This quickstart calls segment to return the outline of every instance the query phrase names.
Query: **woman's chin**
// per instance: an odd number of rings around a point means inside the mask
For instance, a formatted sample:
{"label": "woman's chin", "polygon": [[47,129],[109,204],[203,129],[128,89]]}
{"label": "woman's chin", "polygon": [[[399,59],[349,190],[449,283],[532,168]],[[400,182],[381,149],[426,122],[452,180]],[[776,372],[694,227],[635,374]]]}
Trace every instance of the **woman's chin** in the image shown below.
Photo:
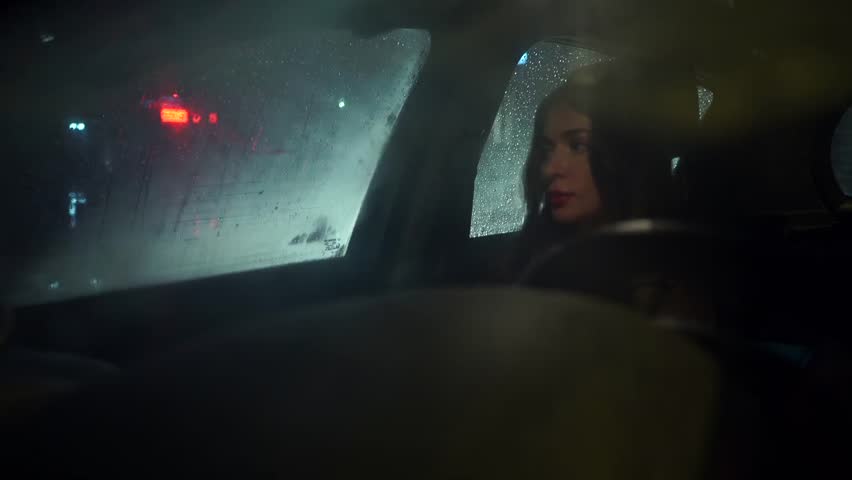
{"label": "woman's chin", "polygon": [[595,212],[587,212],[579,209],[568,207],[564,207],[557,209],[553,209],[551,213],[551,217],[554,223],[562,225],[572,225],[588,223],[594,223],[597,216]]}
{"label": "woman's chin", "polygon": [[554,222],[558,224],[566,224],[564,225],[574,224],[582,221],[583,217],[582,212],[576,211],[575,209],[565,208],[564,207],[559,209],[554,209],[551,213],[551,217]]}

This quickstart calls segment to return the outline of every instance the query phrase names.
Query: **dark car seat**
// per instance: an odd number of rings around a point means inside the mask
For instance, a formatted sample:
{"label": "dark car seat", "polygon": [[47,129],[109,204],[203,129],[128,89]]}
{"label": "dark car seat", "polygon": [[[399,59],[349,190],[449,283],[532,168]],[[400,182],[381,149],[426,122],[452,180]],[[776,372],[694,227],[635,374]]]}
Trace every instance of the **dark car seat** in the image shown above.
{"label": "dark car seat", "polygon": [[7,344],[7,339],[11,335],[13,324],[11,311],[5,310],[0,325],[0,420],[36,409],[58,395],[65,394],[90,384],[99,382],[118,374],[119,370],[116,366],[106,362],[73,354],[43,351],[19,347],[12,347]]}

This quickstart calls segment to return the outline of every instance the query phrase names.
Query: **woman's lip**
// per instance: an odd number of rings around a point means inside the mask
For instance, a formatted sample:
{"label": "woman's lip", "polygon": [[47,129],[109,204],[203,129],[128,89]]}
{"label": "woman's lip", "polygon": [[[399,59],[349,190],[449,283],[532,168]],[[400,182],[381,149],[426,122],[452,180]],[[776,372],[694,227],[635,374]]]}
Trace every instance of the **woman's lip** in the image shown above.
{"label": "woman's lip", "polygon": [[575,197],[576,197],[576,193],[552,191],[548,193],[548,199],[551,206],[558,208],[565,205]]}

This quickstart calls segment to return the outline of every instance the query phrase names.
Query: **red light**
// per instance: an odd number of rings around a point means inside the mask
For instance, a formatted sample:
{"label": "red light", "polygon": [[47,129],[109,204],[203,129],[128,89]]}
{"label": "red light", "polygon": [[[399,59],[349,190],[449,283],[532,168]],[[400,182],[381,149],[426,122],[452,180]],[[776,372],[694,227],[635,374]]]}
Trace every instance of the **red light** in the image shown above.
{"label": "red light", "polygon": [[198,124],[201,122],[202,118],[202,117],[200,114],[194,113],[192,115],[192,123],[194,124]]}
{"label": "red light", "polygon": [[208,117],[208,120],[210,124],[217,124],[218,122],[218,113],[214,112],[212,113],[210,113]]}
{"label": "red light", "polygon": [[162,123],[183,124],[188,123],[189,119],[189,114],[187,110],[182,108],[177,108],[163,107],[160,111],[160,115]]}

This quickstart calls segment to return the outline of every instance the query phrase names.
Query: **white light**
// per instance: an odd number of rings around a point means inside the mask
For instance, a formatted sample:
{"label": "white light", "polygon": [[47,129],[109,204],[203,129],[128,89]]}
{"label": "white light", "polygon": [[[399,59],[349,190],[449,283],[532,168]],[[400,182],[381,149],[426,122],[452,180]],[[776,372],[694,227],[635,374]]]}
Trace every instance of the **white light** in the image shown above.
{"label": "white light", "polygon": [[675,173],[679,165],[681,159],[679,156],[671,159],[671,167],[672,173]]}
{"label": "white light", "polygon": [[341,99],[338,104],[338,107],[341,109],[345,108],[346,105],[345,100]]}
{"label": "white light", "polygon": [[78,131],[82,131],[85,130],[86,126],[86,124],[84,123],[80,123],[78,124],[77,125],[77,129]]}
{"label": "white light", "polygon": [[78,124],[76,123],[73,123],[69,124],[69,129],[72,130],[77,130],[78,126]]}

